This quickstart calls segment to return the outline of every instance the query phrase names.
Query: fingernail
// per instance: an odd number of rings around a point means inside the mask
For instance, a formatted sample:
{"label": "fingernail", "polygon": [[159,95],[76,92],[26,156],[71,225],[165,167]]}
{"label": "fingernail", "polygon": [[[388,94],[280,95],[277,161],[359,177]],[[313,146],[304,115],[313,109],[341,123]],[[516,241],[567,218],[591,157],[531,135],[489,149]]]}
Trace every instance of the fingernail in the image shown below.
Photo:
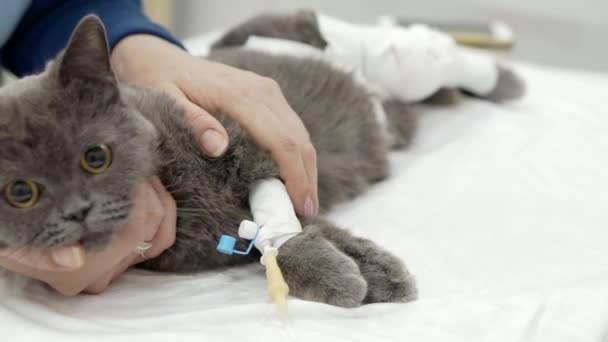
{"label": "fingernail", "polygon": [[76,269],[82,267],[84,263],[84,256],[82,250],[79,248],[74,246],[72,247],[63,248],[58,250],[54,250],[51,255],[54,262],[58,265],[67,268],[72,269]]}
{"label": "fingernail", "polygon": [[210,157],[219,157],[223,153],[227,146],[227,142],[223,135],[212,129],[205,131],[201,136],[201,143],[204,149]]}
{"label": "fingernail", "polygon": [[306,200],[305,202],[304,209],[305,216],[310,218],[315,216],[315,211],[314,204],[311,197],[309,196]]}

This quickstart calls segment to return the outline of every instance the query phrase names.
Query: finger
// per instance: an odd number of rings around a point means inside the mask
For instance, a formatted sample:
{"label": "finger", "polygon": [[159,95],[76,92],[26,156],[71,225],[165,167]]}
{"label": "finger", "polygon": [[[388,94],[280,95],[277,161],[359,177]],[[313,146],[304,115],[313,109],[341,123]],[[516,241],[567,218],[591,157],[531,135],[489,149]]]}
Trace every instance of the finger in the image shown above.
{"label": "finger", "polygon": [[28,247],[16,248],[2,251],[0,256],[8,259],[18,264],[39,270],[47,271],[62,272],[73,271],[81,268],[85,262],[85,252],[81,245],[76,244],[63,247],[58,249],[48,250],[39,249]]}
{"label": "finger", "polygon": [[[269,78],[252,75],[257,81],[261,95],[256,99],[257,105],[247,105],[248,110],[243,108],[230,111],[252,136],[258,144],[270,150],[280,169],[280,173],[298,213],[308,217],[315,216],[318,211],[318,200],[316,154],[314,147],[310,143],[310,137],[299,115],[295,113],[285,98],[277,82]],[[259,124],[270,126],[268,115],[273,116],[278,123],[274,125],[275,128],[279,127],[281,131],[272,135],[266,133],[256,134],[263,131],[254,130],[254,125]],[[298,146],[301,162],[294,160],[295,154],[294,144]],[[266,138],[272,140],[266,144],[260,141],[261,134],[266,134]],[[233,98],[228,104],[244,103],[242,99]],[[245,119],[243,113],[249,113],[249,118]],[[260,120],[251,120],[252,115]],[[281,137],[281,132],[284,136],[287,131],[288,137]],[[302,173],[306,174],[305,178]]]}
{"label": "finger", "polygon": [[120,250],[127,253],[121,258],[99,277],[85,288],[83,292],[90,294],[97,294],[106,290],[112,282],[128,269],[137,260],[138,256],[134,251],[141,242],[152,240],[157,233],[158,227],[163,220],[165,215],[165,211],[164,204],[155,190],[161,182],[155,177],[153,177],[146,182],[138,186],[135,197],[136,204],[132,218],[129,222],[127,229],[135,230],[136,233],[126,234],[121,244],[126,246]]}
{"label": "finger", "polygon": [[[154,236],[155,232],[147,232],[151,202],[153,202],[156,196],[151,196],[154,192],[151,186],[148,182],[143,182],[137,186],[133,197],[134,207],[130,210],[128,221],[122,228],[108,249],[92,258],[98,263],[97,268],[97,275],[100,272],[105,273],[127,256],[129,256],[137,245],[146,239],[146,235]],[[102,267],[106,269],[99,269]]]}
{"label": "finger", "polygon": [[152,248],[144,254],[146,258],[154,258],[173,245],[175,241],[176,235],[177,211],[176,203],[172,196],[165,188],[158,177],[154,177],[151,183],[162,204],[165,211],[165,214],[158,230],[152,241]]}
{"label": "finger", "polygon": [[[226,70],[224,79],[217,80],[218,86],[210,89],[211,93],[194,92],[189,94],[195,103],[206,103],[210,106],[227,114],[238,122],[251,136],[258,146],[270,152],[279,167],[281,177],[285,183],[289,193],[298,213],[307,216],[315,211],[314,197],[317,189],[312,189],[298,145],[299,142],[308,141],[308,134],[295,113],[291,112],[297,121],[291,125],[300,125],[296,133],[292,132],[273,111],[263,100],[266,96],[283,98],[280,89],[274,80],[261,77],[249,72],[245,72],[226,66],[220,66]],[[243,86],[241,80],[250,80],[251,87]],[[290,108],[284,98],[284,107]],[[254,87],[255,93],[250,92]]]}
{"label": "finger", "polygon": [[256,119],[248,120],[241,125],[249,132],[256,143],[264,149],[270,152],[273,158],[278,165],[281,179],[284,181],[291,199],[297,212],[301,215],[306,216],[314,216],[315,204],[313,197],[314,192],[305,168],[298,141],[291,137],[290,132],[286,131],[284,126],[263,103],[250,103],[245,106],[241,105],[234,105],[234,112],[244,112],[248,111]]}
{"label": "finger", "polygon": [[83,293],[95,295],[95,294],[99,294],[106,290],[109,286],[112,280],[113,275],[113,271],[109,271],[109,272],[105,274],[90,285],[85,288],[82,292]]}
{"label": "finger", "polygon": [[148,195],[146,199],[147,203],[146,214],[146,219],[144,225],[140,228],[144,229],[144,237],[143,241],[147,242],[152,240],[157,233],[159,227],[165,215],[165,209],[159,197],[152,184],[152,180],[148,180],[149,185],[146,190]]}
{"label": "finger", "polygon": [[274,109],[274,114],[287,126],[291,136],[297,140],[300,147],[300,153],[302,157],[303,163],[310,185],[312,204],[309,202],[305,202],[304,212],[299,212],[308,217],[317,216],[319,207],[318,192],[318,182],[317,155],[316,150],[310,141],[310,137],[307,130],[299,116],[293,110],[286,101],[279,89],[278,103],[273,102],[267,105]]}
{"label": "finger", "polygon": [[[319,209],[318,186],[318,179],[317,156],[317,152],[312,143],[308,143],[303,146],[301,153],[308,178],[311,185],[311,195],[313,203],[312,214],[306,213],[304,214],[308,217],[314,216],[318,215]],[[305,208],[305,213],[311,210]]]}
{"label": "finger", "polygon": [[210,157],[215,158],[221,156],[227,148],[229,143],[228,135],[221,123],[206,111],[189,100],[183,91],[175,87],[166,90],[185,110],[185,117],[192,127],[199,146],[204,154]]}
{"label": "finger", "polygon": [[150,190],[151,186],[147,183],[143,182],[136,187],[133,197],[134,207],[130,210],[127,222],[122,228],[109,249],[102,253],[111,252],[113,249],[115,253],[119,251],[124,255],[115,255],[118,259],[114,260],[117,262],[129,254],[126,249],[131,248],[133,244],[143,240],[145,238],[150,204],[154,199],[150,194]]}
{"label": "finger", "polygon": [[100,277],[82,291],[83,293],[95,295],[103,292],[116,280],[124,273],[126,272],[136,258],[135,254],[126,257],[117,265],[111,270],[106,273]]}
{"label": "finger", "polygon": [[284,182],[290,197],[297,213],[306,217],[314,217],[315,213],[315,203],[312,183],[308,177],[304,163],[300,153],[295,154],[289,151],[280,150],[272,155],[278,164],[280,169],[280,175]]}
{"label": "finger", "polygon": [[192,126],[200,148],[208,157],[216,158],[222,155],[228,147],[229,143],[228,135],[220,122],[211,115],[194,104],[188,102],[183,105],[186,111],[186,118]]}

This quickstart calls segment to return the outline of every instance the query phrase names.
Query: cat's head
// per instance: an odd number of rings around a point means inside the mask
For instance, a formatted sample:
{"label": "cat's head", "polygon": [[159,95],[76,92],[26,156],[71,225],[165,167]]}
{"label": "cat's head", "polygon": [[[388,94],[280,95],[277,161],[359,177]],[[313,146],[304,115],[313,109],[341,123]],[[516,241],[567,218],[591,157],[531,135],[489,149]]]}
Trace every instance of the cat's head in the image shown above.
{"label": "cat's head", "polygon": [[125,222],[132,204],[132,194],[136,185],[153,172],[154,165],[153,148],[156,136],[153,126],[135,109],[124,103],[118,83],[110,65],[109,54],[104,27],[97,17],[90,16],[82,20],[74,32],[66,49],[39,75],[23,78],[0,89],[0,248],[22,246],[52,248],[79,241],[93,249],[103,247]]}

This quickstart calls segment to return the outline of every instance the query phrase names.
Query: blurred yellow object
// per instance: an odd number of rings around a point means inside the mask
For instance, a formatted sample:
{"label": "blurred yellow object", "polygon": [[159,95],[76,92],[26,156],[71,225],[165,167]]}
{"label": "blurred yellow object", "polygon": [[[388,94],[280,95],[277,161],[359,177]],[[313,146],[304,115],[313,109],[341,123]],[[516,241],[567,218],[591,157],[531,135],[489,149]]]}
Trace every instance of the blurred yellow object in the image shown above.
{"label": "blurred yellow object", "polygon": [[458,44],[465,45],[482,48],[501,49],[511,49],[513,46],[513,41],[509,41],[499,40],[494,37],[490,35],[479,33],[480,34],[472,33],[447,32]]}
{"label": "blurred yellow object", "polygon": [[269,294],[272,300],[276,305],[279,315],[286,317],[287,313],[287,297],[289,292],[289,288],[284,279],[281,271],[278,265],[276,253],[268,252],[264,252],[263,259],[266,270],[267,285]]}
{"label": "blurred yellow object", "polygon": [[145,12],[152,20],[170,30],[174,30],[174,12],[175,2],[166,0],[144,0],[143,4]]}
{"label": "blurred yellow object", "polygon": [[504,50],[508,50],[513,47],[515,38],[512,28],[506,23],[498,20],[494,20],[486,22],[445,22],[429,20],[409,18],[402,18],[389,15],[380,17],[378,20],[379,25],[384,26],[397,26],[408,27],[414,24],[422,24],[443,32],[449,35],[459,44],[480,48]]}

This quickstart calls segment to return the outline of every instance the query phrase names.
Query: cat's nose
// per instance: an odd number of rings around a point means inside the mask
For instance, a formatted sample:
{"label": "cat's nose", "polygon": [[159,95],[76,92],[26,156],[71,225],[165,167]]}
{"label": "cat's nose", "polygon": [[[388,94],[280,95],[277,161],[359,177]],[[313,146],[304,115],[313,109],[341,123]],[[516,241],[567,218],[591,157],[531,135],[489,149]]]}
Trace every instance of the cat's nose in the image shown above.
{"label": "cat's nose", "polygon": [[88,215],[89,211],[91,210],[92,204],[91,202],[84,200],[80,200],[69,204],[64,207],[63,214],[63,219],[71,221],[75,221],[80,222],[84,221]]}

